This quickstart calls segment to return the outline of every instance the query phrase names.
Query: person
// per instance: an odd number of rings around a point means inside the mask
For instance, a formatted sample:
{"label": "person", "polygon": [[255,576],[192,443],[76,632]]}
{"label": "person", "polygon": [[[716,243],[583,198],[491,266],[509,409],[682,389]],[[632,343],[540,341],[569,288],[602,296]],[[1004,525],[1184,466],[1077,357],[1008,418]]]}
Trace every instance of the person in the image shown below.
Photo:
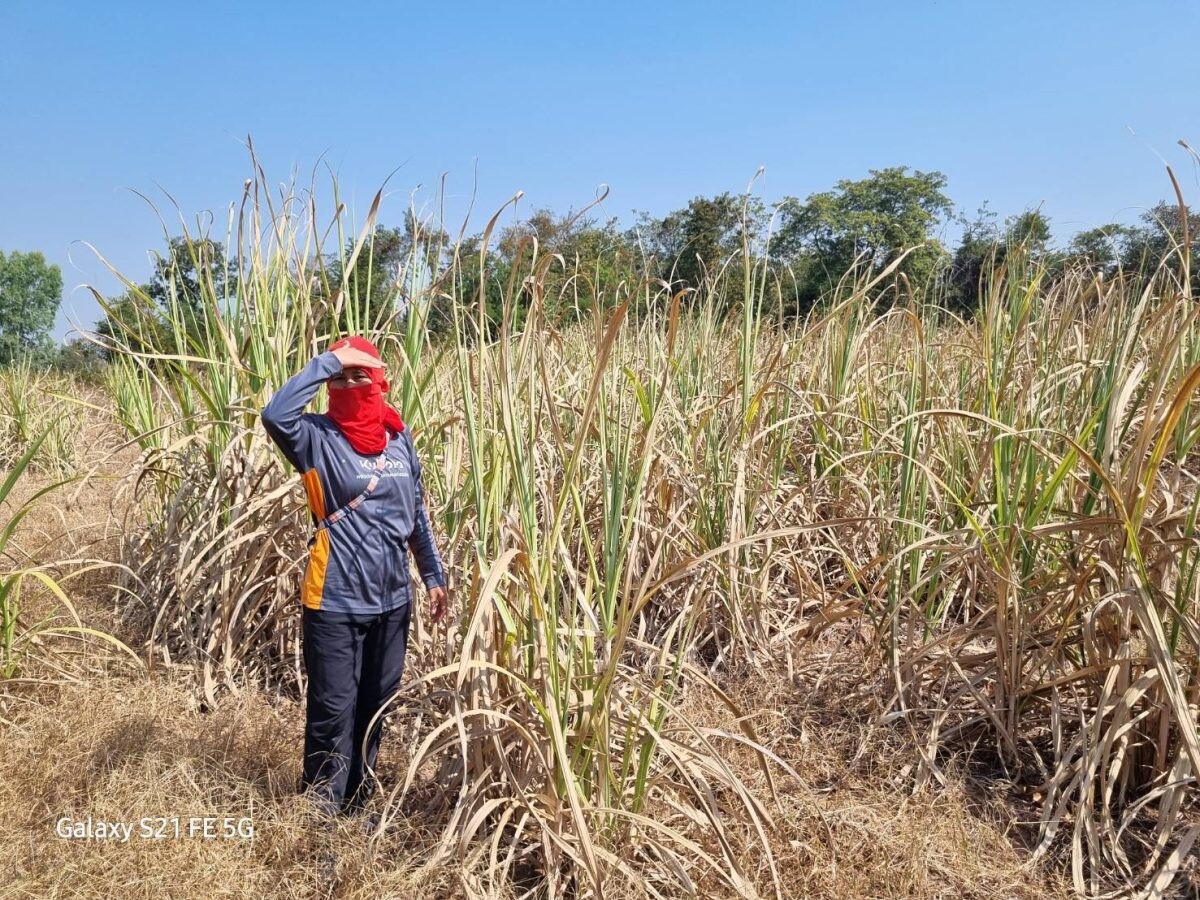
{"label": "person", "polygon": [[[436,548],[424,502],[421,468],[411,436],[397,411],[386,403],[385,367],[375,346],[360,336],[337,339],[280,388],[260,413],[267,433],[300,474],[315,528],[302,585],[301,641],[308,686],[301,790],[311,793],[320,809],[331,814],[359,813],[375,790],[374,768],[382,732],[380,722],[367,728],[399,685],[403,671],[412,605],[408,550],[413,550],[435,622],[444,618],[448,602],[445,571]],[[322,415],[303,412],[323,383],[328,387],[328,411]]]}

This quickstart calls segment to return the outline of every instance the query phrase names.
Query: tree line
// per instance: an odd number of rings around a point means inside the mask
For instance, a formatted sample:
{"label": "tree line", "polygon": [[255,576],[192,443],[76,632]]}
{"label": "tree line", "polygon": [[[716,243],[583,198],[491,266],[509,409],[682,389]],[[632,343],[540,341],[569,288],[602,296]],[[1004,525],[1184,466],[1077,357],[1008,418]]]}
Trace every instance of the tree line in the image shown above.
{"label": "tree line", "polygon": [[[379,225],[371,236],[370,253],[361,255],[349,273],[341,269],[349,248],[319,260],[317,294],[331,295],[344,283],[350,294],[385,312],[409,293],[417,270],[431,283],[453,274],[458,283],[440,286],[439,295],[483,300],[488,323],[498,321],[513,274],[525,272],[534,255],[551,256],[541,285],[550,315],[564,321],[587,313],[593,304],[637,298],[631,287],[648,281],[674,292],[703,296],[717,285],[741,285],[752,276],[769,310],[785,317],[803,315],[834,293],[848,269],[869,272],[895,267],[878,289],[885,303],[908,296],[931,299],[957,314],[970,315],[979,300],[981,279],[1017,247],[1054,275],[1082,266],[1111,279],[1120,271],[1134,277],[1150,272],[1188,240],[1193,254],[1200,252],[1200,217],[1167,202],[1152,207],[1133,225],[1114,223],[1082,231],[1055,246],[1049,219],[1036,209],[1002,220],[985,208],[969,218],[959,213],[945,191],[944,174],[894,167],[871,171],[865,179],[839,181],[832,189],[767,205],[759,198],[728,193],[696,198],[662,217],[640,212],[632,224],[538,208],[486,240],[480,233],[455,242],[408,214],[399,226]],[[0,252],[0,365],[23,359],[80,369],[103,364],[104,353],[92,343],[78,340],[57,349],[50,338],[62,291],[62,273],[39,253]],[[236,285],[225,249],[214,240],[175,238],[157,260],[150,280],[134,289],[163,312],[158,321],[146,320],[146,302],[136,302],[129,292],[110,301],[110,311],[94,327],[101,340],[122,334],[136,315],[138,328],[162,328],[181,319],[199,328],[206,297],[225,297]],[[449,308],[435,301],[429,325],[436,332],[453,327]],[[534,288],[526,284],[517,290],[513,321],[518,329]],[[955,246],[948,247],[939,236],[958,225],[962,235]],[[742,293],[726,289],[728,302],[737,303]],[[450,266],[452,252],[471,265]],[[761,272],[763,258],[770,260],[769,274]]]}

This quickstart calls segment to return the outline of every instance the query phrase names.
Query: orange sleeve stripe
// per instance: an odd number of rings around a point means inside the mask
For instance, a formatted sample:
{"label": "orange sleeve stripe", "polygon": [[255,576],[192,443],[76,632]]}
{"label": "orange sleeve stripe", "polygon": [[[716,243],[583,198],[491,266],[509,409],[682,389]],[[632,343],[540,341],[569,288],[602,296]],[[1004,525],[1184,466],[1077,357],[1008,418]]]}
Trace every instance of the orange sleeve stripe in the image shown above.
{"label": "orange sleeve stripe", "polygon": [[309,508],[318,520],[324,519],[326,515],[323,491],[317,469],[309,469],[303,473],[302,480],[307,496]]}
{"label": "orange sleeve stripe", "polygon": [[305,607],[315,610],[320,609],[324,582],[328,563],[329,551],[328,531],[323,529],[318,532],[316,540],[311,550],[302,589],[302,602]]}
{"label": "orange sleeve stripe", "polygon": [[[320,529],[317,533],[315,542],[311,548],[302,588],[302,601],[304,606],[315,610],[320,608],[329,555],[329,542],[327,529]],[[303,473],[302,478],[310,510],[319,522],[326,517],[325,505],[321,483],[316,469],[310,469]]]}

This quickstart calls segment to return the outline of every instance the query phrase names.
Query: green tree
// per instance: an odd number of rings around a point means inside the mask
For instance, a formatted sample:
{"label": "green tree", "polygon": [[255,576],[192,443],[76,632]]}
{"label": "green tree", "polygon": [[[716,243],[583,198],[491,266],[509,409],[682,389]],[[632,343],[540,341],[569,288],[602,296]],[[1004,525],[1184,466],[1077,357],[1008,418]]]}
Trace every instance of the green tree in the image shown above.
{"label": "green tree", "polygon": [[1019,251],[1027,259],[1038,261],[1057,271],[1066,259],[1059,254],[1052,254],[1049,248],[1051,233],[1049,219],[1039,210],[1029,210],[1008,219],[1002,232],[998,226],[995,214],[986,209],[986,203],[974,220],[962,220],[963,235],[942,275],[943,303],[955,313],[969,315],[976,309],[992,274],[1002,266],[1012,253]]}
{"label": "green tree", "polygon": [[156,255],[151,280],[108,300],[109,309],[94,326],[93,332],[104,344],[103,356],[110,360],[112,353],[108,348],[115,342],[138,348],[167,346],[166,333],[175,327],[169,323],[183,322],[183,330],[175,333],[175,339],[183,350],[187,345],[201,340],[207,313],[206,304],[225,301],[228,291],[233,289],[233,264],[227,259],[222,243],[211,239],[179,236],[169,239],[166,255]]}
{"label": "green tree", "polygon": [[1156,269],[1165,260],[1169,269],[1178,274],[1182,264],[1180,256],[1184,246],[1185,221],[1182,213],[1186,213],[1186,220],[1193,286],[1193,291],[1200,291],[1200,267],[1196,264],[1200,256],[1200,214],[1180,209],[1179,205],[1162,202],[1141,215],[1141,227],[1134,229],[1124,246],[1121,263],[1124,269],[1148,274]]}
{"label": "green tree", "polygon": [[1031,255],[1037,256],[1044,254],[1050,242],[1051,232],[1048,218],[1039,210],[1027,210],[1009,220],[1005,234],[1005,242],[1008,247],[1024,246]]}
{"label": "green tree", "polygon": [[944,274],[944,301],[947,307],[959,314],[969,314],[977,308],[985,280],[999,259],[1003,258],[1003,245],[995,214],[986,208],[986,203],[977,213],[973,220],[959,219],[963,226],[962,237]]}
{"label": "green tree", "polygon": [[897,269],[919,293],[931,283],[947,252],[932,235],[937,223],[952,212],[953,205],[943,191],[948,179],[940,172],[909,171],[905,166],[870,171],[870,177],[858,181],[840,180],[833,190],[810,195],[804,202],[790,196],[780,203],[781,224],[772,244],[772,255],[785,262],[802,267],[806,276],[797,284],[795,301],[801,313],[834,286],[856,260],[877,270],[893,262],[898,254],[917,246]]}
{"label": "green tree", "polygon": [[1126,245],[1136,237],[1137,230],[1129,226],[1112,223],[1079,232],[1073,237],[1068,247],[1069,258],[1074,261],[1086,264],[1102,271],[1107,275],[1113,274],[1119,267],[1122,257],[1126,255]]}
{"label": "green tree", "polygon": [[[511,280],[512,263],[505,255],[490,247],[485,252],[482,247],[482,235],[465,236],[456,249],[460,263],[457,273],[459,280],[448,293],[459,297],[467,317],[465,338],[469,343],[478,339],[489,340],[494,338],[501,320],[505,293]],[[430,322],[431,329],[436,332],[448,331],[453,328],[453,318],[448,299],[439,303],[435,302]],[[484,309],[482,335],[477,334],[474,324],[477,320],[481,292]],[[513,311],[513,327],[519,329],[523,323],[524,309],[519,306]]]}
{"label": "green tree", "polygon": [[182,236],[169,239],[167,255],[156,256],[153,275],[145,288],[146,293],[165,309],[175,297],[193,309],[201,309],[207,297],[223,298],[232,268],[225,255],[223,243],[207,238],[193,238]]}
{"label": "green tree", "polygon": [[691,200],[686,208],[675,211],[660,219],[653,218],[643,213],[632,237],[640,237],[653,262],[651,272],[669,283],[673,291],[685,288],[700,289],[727,260],[735,260],[735,269],[739,269],[743,240],[751,240],[760,232],[767,214],[760,200],[723,193],[712,198],[698,197]]}
{"label": "green tree", "polygon": [[[399,292],[398,274],[408,255],[405,230],[401,227],[380,226],[375,228],[346,278],[347,300],[366,310],[367,321],[373,322],[385,315],[394,315]],[[331,266],[331,281],[336,285],[341,279],[341,259],[335,257]],[[355,243],[351,239],[345,249],[344,258],[349,260]]]}
{"label": "green tree", "polygon": [[[126,346],[138,352],[145,352],[157,347],[167,346],[166,333],[168,326],[165,311],[156,302],[147,302],[150,286],[143,285],[106,300],[107,310],[91,331],[94,337],[101,342],[100,354],[108,362],[118,353],[111,348],[115,346]],[[135,291],[144,296],[140,300]]]}
{"label": "green tree", "polygon": [[[597,302],[606,307],[613,306],[622,283],[630,281],[638,255],[637,248],[619,228],[615,217],[601,223],[592,218],[573,213],[560,216],[545,208],[535,210],[525,219],[505,228],[497,241],[497,255],[509,266],[520,266],[527,270],[532,262],[535,249],[539,259],[551,255],[557,258],[548,265],[543,279],[544,299],[547,314],[552,322],[561,323],[584,315]],[[521,304],[526,304],[532,300],[527,287],[522,290]]]}
{"label": "green tree", "polygon": [[101,379],[107,364],[107,352],[92,341],[82,337],[76,337],[59,348],[54,360],[54,368],[97,384]]}
{"label": "green tree", "polygon": [[[428,285],[441,269],[442,257],[448,246],[448,238],[445,232],[422,222],[409,209],[401,226],[377,226],[368,238],[345,279],[346,291],[345,303],[354,305],[362,322],[377,323],[403,315],[408,302],[423,286]],[[352,257],[356,239],[350,239],[340,254],[328,258],[323,293],[332,298],[342,283],[342,265]],[[342,322],[329,324],[341,332],[350,326],[343,315]]]}
{"label": "green tree", "polygon": [[[184,336],[194,340],[199,339],[206,316],[205,304],[225,299],[228,284],[231,278],[232,267],[226,256],[222,243],[206,237],[194,238],[185,236],[170,238],[167,255],[157,255],[153,276],[142,289],[162,311],[167,321],[181,320],[184,324]],[[179,316],[170,315],[173,306],[177,309]]]}
{"label": "green tree", "polygon": [[47,263],[41,252],[24,253],[16,251],[6,254],[0,250],[0,364],[7,364],[21,357],[46,358],[54,351],[50,335],[62,297],[62,275],[58,266]]}

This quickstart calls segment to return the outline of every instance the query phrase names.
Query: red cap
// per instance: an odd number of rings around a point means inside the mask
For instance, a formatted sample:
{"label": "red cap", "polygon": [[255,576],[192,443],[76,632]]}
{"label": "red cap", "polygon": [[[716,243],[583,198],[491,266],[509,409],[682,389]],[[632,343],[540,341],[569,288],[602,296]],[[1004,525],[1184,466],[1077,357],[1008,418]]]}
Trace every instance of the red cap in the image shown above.
{"label": "red cap", "polygon": [[382,359],[374,344],[362,337],[357,335],[340,338],[331,343],[328,349],[333,350],[345,347],[351,347],[367,353],[377,359]]}

